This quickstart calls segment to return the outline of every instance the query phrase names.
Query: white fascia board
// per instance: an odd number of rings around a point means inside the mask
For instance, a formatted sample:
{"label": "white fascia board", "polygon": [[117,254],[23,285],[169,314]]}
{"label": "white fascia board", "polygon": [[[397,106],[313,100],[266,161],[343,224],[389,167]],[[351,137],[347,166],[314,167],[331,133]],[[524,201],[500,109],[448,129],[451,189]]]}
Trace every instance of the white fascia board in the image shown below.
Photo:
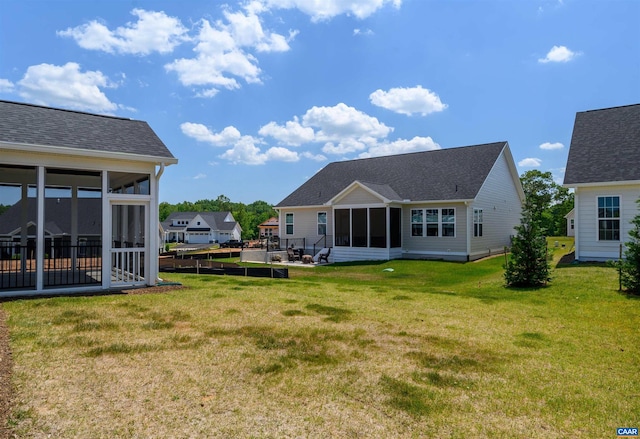
{"label": "white fascia board", "polygon": [[77,156],[109,159],[148,162],[158,164],[164,163],[165,166],[178,163],[178,159],[169,157],[150,156],[127,153],[109,152],[56,146],[28,144],[12,143],[0,141],[0,149],[13,150],[36,153]]}
{"label": "white fascia board", "polygon": [[628,181],[610,181],[606,182],[584,183],[577,183],[563,184],[562,186],[566,188],[579,188],[583,187],[586,188],[607,186],[605,187],[615,186],[640,185],[640,180],[632,180]]}
{"label": "white fascia board", "polygon": [[355,189],[358,188],[364,189],[367,192],[375,197],[380,198],[381,202],[385,204],[388,204],[392,202],[398,202],[401,200],[391,200],[385,197],[369,187],[357,180],[355,180],[345,188],[325,203],[326,206],[330,206],[334,204],[338,200]]}

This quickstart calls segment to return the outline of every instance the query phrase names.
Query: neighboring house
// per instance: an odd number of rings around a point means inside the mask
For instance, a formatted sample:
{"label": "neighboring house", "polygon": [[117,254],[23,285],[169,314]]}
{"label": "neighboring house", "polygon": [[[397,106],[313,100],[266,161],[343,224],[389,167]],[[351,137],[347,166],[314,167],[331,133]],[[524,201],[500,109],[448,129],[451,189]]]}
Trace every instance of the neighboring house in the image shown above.
{"label": "neighboring house", "polygon": [[573,209],[566,215],[565,216],[567,228],[567,236],[570,237],[574,237],[575,235],[575,209]]}
{"label": "neighboring house", "polygon": [[158,184],[165,167],[178,162],[146,122],[0,100],[0,204],[13,205],[0,219],[0,296],[100,290],[136,285],[155,285],[158,273],[158,252],[160,238],[158,220]]}
{"label": "neighboring house", "polygon": [[322,247],[332,247],[331,258],[333,262],[364,260],[385,260],[401,258],[440,258],[450,260],[472,260],[503,251],[515,233],[514,227],[519,224],[524,194],[507,141],[488,144],[330,163],[278,204],[281,242],[283,246],[303,247],[308,254]]}
{"label": "neighboring house", "polygon": [[264,239],[265,238],[271,238],[279,236],[279,223],[278,218],[272,217],[264,222],[258,225],[260,238]]}
{"label": "neighboring house", "polygon": [[[72,207],[70,198],[45,198],[45,209],[47,216],[44,226],[45,248],[45,255],[54,254],[58,248],[62,252],[68,252],[71,244],[72,228],[70,213]],[[102,220],[100,213],[101,200],[96,198],[79,198],[78,203],[78,210],[83,213],[78,216],[76,225],[77,235],[76,243],[85,247],[85,251],[96,245],[101,246]],[[23,235],[22,212],[23,202],[21,199],[0,216],[0,249],[3,253],[2,259],[11,258],[21,253],[20,242]],[[27,207],[27,219],[26,234],[28,238],[27,242],[35,249],[35,242],[37,218],[37,201],[34,197],[26,199]]]}
{"label": "neighboring house", "polygon": [[575,189],[575,256],[577,260],[594,261],[602,261],[619,258],[621,244],[629,239],[628,233],[631,228],[630,222],[638,212],[636,201],[640,196],[640,104],[580,112],[576,114],[563,186]]}
{"label": "neighboring house", "polygon": [[202,244],[219,242],[224,243],[230,240],[240,240],[242,231],[241,227],[230,212],[173,212],[161,224],[164,235],[165,242],[177,242],[193,244]]}

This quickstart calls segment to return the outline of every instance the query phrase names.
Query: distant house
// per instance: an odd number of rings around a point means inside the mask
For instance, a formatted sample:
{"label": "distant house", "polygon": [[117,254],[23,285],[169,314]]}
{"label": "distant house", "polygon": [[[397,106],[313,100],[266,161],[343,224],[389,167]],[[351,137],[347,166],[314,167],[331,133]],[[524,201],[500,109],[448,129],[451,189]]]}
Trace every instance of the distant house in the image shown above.
{"label": "distant house", "polygon": [[279,237],[279,223],[278,218],[274,217],[269,218],[269,219],[258,225],[259,231],[259,235],[262,239],[266,238]]}
{"label": "distant house", "polygon": [[575,209],[573,209],[565,215],[565,217],[567,224],[567,236],[570,237],[574,237],[575,235]]}
{"label": "distant house", "polygon": [[580,112],[576,114],[563,186],[575,189],[575,257],[579,260],[601,261],[619,258],[621,244],[628,240],[628,233],[631,227],[630,222],[638,212],[636,201],[640,196],[640,104]]}
{"label": "distant house", "polygon": [[524,194],[507,141],[488,144],[330,163],[278,204],[281,245],[304,248],[307,254],[324,247],[332,247],[331,258],[334,262],[365,260],[385,260],[401,258],[437,258],[466,261],[503,251],[519,223]]}
{"label": "distant house", "polygon": [[180,242],[194,244],[202,244],[219,242],[224,243],[230,240],[240,240],[241,236],[242,228],[230,212],[173,212],[161,224],[162,231],[164,235],[165,242]]}
{"label": "distant house", "polygon": [[0,218],[0,296],[99,290],[141,285],[155,285],[158,273],[158,190],[160,178],[166,166],[177,163],[176,159],[145,121],[100,115],[0,100],[0,204],[13,206]]}

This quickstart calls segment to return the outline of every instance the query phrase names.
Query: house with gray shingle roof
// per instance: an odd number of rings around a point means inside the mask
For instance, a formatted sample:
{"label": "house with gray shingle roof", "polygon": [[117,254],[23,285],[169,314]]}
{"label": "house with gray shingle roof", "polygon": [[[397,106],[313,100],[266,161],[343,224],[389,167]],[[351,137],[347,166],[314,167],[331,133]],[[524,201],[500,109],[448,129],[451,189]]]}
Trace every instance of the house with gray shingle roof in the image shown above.
{"label": "house with gray shingle roof", "polygon": [[161,225],[164,236],[165,242],[180,242],[192,244],[202,244],[218,242],[223,243],[233,240],[240,240],[242,229],[240,225],[234,218],[231,212],[172,212]]}
{"label": "house with gray shingle roof", "polygon": [[472,260],[503,251],[519,223],[524,196],[515,164],[507,141],[487,144],[330,163],[274,207],[279,213],[281,245],[300,247],[310,254],[320,247],[332,247],[331,258],[334,262],[365,260],[387,260],[401,258],[463,260]]}
{"label": "house with gray shingle roof", "polygon": [[628,240],[628,233],[631,227],[630,221],[639,213],[636,201],[640,196],[640,104],[631,105],[580,112],[576,114],[563,186],[575,189],[574,221],[575,245],[575,256],[577,260],[600,261],[619,258],[621,244]]}
{"label": "house with gray shingle roof", "polygon": [[158,272],[157,254],[161,242],[158,220],[158,185],[165,166],[177,163],[176,159],[146,122],[130,119],[0,100],[0,204],[11,206],[0,219],[0,296],[98,290],[135,285],[155,285]]}

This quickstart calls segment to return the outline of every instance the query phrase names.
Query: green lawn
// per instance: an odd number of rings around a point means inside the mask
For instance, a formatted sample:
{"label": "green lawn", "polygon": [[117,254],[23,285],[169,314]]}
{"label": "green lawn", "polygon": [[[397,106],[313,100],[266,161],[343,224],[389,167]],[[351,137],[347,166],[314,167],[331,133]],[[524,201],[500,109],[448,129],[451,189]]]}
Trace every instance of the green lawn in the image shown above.
{"label": "green lawn", "polygon": [[[38,299],[2,303],[8,317],[14,361],[15,410],[9,422],[18,437],[272,437],[349,438],[416,437],[593,438],[616,437],[616,427],[640,426],[640,301],[618,292],[616,270],[602,266],[569,264],[553,270],[551,285],[534,291],[503,288],[503,256],[467,264],[432,261],[401,261],[320,266],[313,269],[290,269],[290,279],[268,279],[221,276],[172,275],[170,280],[182,282],[187,288],[160,294]],[[553,257],[556,262],[572,245],[561,239]]]}

